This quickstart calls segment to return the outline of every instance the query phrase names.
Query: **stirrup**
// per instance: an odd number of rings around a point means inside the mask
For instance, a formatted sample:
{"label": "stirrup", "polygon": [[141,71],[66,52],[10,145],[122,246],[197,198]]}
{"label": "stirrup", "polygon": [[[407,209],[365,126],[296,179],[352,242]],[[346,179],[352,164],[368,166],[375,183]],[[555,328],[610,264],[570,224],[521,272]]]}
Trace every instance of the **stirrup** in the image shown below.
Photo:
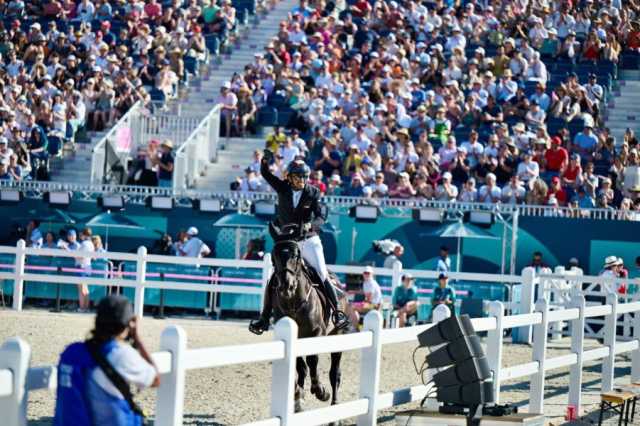
{"label": "stirrup", "polygon": [[262,318],[256,320],[252,320],[249,325],[249,331],[257,335],[260,335],[269,330],[269,321]]}
{"label": "stirrup", "polygon": [[347,317],[345,313],[339,310],[334,310],[333,314],[332,315],[332,321],[337,330],[341,330],[346,328],[350,326],[350,321],[348,317]]}

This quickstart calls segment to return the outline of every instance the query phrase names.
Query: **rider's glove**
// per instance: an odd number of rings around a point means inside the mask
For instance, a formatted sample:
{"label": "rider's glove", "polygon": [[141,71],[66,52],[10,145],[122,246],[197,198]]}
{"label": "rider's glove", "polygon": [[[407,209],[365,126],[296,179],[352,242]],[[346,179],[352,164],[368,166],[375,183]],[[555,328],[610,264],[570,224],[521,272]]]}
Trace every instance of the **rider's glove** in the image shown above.
{"label": "rider's glove", "polygon": [[264,149],[263,152],[263,161],[270,163],[273,161],[274,155],[272,151],[268,149]]}

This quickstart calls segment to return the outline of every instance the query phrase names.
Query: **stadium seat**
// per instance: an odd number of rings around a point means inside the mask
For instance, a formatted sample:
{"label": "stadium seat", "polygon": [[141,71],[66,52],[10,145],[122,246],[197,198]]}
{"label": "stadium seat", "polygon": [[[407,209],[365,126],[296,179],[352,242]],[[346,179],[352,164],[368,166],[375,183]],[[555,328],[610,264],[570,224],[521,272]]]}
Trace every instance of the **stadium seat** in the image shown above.
{"label": "stadium seat", "polygon": [[291,108],[287,107],[282,107],[278,109],[277,122],[278,126],[285,127],[289,125],[291,121],[291,119],[295,116],[296,112],[296,111]]}
{"label": "stadium seat", "polygon": [[278,111],[276,108],[265,106],[258,110],[257,117],[257,122],[258,126],[266,126],[268,127],[277,125],[278,121]]}

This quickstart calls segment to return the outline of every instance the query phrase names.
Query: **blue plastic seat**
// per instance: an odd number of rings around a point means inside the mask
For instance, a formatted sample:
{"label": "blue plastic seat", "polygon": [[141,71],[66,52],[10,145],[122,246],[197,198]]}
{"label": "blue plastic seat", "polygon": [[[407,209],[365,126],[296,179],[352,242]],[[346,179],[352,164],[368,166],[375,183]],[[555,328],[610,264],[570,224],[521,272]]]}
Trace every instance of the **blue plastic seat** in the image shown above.
{"label": "blue plastic seat", "polygon": [[257,124],[260,126],[267,126],[269,127],[277,125],[278,121],[278,110],[275,108],[266,106],[259,109],[257,115]]}

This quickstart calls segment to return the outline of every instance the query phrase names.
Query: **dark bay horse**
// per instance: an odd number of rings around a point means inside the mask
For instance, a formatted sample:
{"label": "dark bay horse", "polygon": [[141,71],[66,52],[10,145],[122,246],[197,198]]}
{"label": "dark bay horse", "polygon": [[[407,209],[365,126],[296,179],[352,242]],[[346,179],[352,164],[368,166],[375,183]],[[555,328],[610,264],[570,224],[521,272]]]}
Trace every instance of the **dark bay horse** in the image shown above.
{"label": "dark bay horse", "polygon": [[[298,325],[298,338],[314,337],[340,334],[344,331],[335,329],[327,311],[328,308],[321,293],[320,287],[314,286],[310,273],[306,268],[297,242],[291,236],[297,231],[289,229],[280,230],[274,226],[270,226],[271,234],[274,238],[275,243],[272,253],[275,270],[272,279],[276,280],[274,284],[273,304],[276,321],[285,316],[292,318]],[[341,378],[340,364],[342,353],[331,353],[330,379],[331,394],[321,385],[317,370],[319,359],[318,355],[308,355],[305,362],[302,357],[297,358],[296,363],[297,376],[295,396],[295,411],[301,411],[304,393],[304,384],[307,373],[307,365],[311,380],[310,392],[322,401],[328,401],[331,397],[331,405],[338,404],[338,390]],[[346,298],[339,299],[340,309],[346,309]]]}

